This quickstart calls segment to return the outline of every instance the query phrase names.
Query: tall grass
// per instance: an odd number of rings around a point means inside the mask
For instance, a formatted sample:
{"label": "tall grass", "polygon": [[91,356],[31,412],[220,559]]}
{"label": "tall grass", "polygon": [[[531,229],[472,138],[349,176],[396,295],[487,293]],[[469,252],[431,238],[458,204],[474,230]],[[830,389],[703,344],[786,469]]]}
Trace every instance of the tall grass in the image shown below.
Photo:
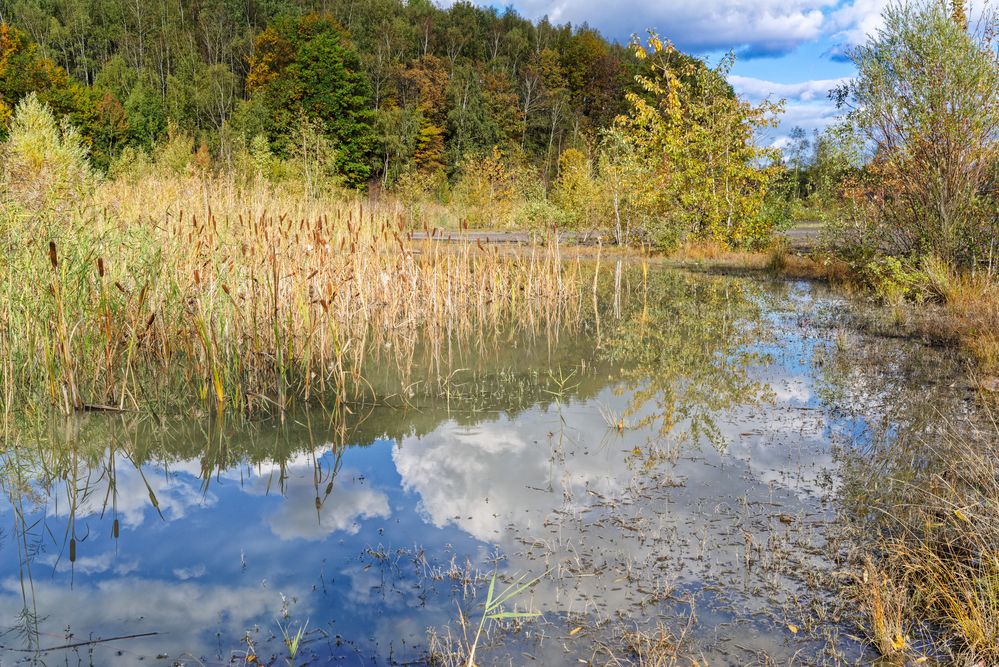
{"label": "tall grass", "polygon": [[578,264],[564,261],[557,241],[512,254],[471,242],[446,243],[430,228],[428,241],[413,241],[408,232],[420,223],[394,208],[351,199],[293,200],[264,182],[239,184],[228,178],[194,173],[183,176],[153,173],[137,179],[109,181],[79,200],[73,211],[54,216],[41,211],[7,207],[2,243],[7,259],[0,271],[0,377],[4,412],[50,403],[66,413],[80,409],[168,409],[194,401],[215,409],[284,411],[293,401],[345,401],[365,395],[364,366],[377,359],[404,358],[419,340],[445,355],[449,345],[474,343],[509,325],[536,332],[556,328],[582,306]]}
{"label": "tall grass", "polygon": [[895,446],[874,456],[875,471],[864,467],[868,491],[863,497],[868,521],[861,526],[865,555],[854,591],[866,618],[866,627],[872,642],[882,654],[898,656],[919,652],[937,654],[956,664],[999,664],[999,458],[999,427],[993,423],[981,430],[966,430],[940,417],[943,427],[932,442],[917,441],[916,447]]}
{"label": "tall grass", "polygon": [[[922,273],[926,276],[927,288],[943,302],[947,316],[937,326],[950,337],[958,339],[974,358],[981,373],[987,375],[999,375],[999,283],[994,276],[984,271],[974,273],[958,272],[940,260],[932,256],[924,259]],[[999,385],[991,390],[999,392]]]}

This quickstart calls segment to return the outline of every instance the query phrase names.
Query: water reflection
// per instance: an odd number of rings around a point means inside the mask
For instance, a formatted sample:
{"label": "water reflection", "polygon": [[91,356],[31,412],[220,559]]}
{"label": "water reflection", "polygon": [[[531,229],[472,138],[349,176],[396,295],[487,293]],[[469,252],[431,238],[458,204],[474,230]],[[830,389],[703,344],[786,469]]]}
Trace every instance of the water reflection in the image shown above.
{"label": "water reflection", "polygon": [[[534,634],[509,636],[482,649],[480,662],[521,662],[526,651],[546,664],[566,664],[598,656],[621,624],[646,627],[660,619],[683,626],[695,615],[692,650],[717,662],[748,661],[759,653],[786,660],[801,650],[861,655],[862,647],[841,636],[834,603],[810,578],[830,566],[826,530],[841,483],[831,442],[868,424],[874,401],[891,404],[891,385],[872,387],[848,360],[835,360],[843,305],[806,286],[782,286],[632,267],[604,276],[593,313],[554,339],[506,339],[502,345],[447,350],[447,371],[439,374],[440,350],[413,346],[403,366],[391,350],[366,372],[374,395],[336,410],[292,413],[282,422],[247,423],[97,415],[59,423],[20,420],[8,429],[2,461],[3,566],[0,570],[0,612],[11,630],[0,637],[4,657],[61,661],[80,654],[98,664],[133,664],[138,658],[227,663],[254,651],[265,660],[282,655],[279,627],[309,622],[306,655],[317,661],[347,657],[362,663],[408,662],[424,656],[427,627],[454,623],[457,605],[470,612],[488,572],[549,574],[520,602],[546,613]],[[827,621],[790,634],[787,623],[803,626],[820,609]],[[594,629],[564,639],[567,623]],[[942,362],[922,372],[947,373]]]}

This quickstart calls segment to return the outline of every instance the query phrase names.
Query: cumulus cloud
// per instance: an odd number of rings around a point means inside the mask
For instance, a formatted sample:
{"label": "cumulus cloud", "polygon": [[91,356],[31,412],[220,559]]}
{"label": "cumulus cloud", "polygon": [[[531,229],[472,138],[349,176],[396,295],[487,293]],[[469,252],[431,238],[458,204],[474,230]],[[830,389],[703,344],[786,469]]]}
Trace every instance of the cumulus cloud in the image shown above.
{"label": "cumulus cloud", "polygon": [[[216,646],[216,631],[227,640],[240,637],[255,623],[278,617],[281,600],[278,594],[258,586],[203,585],[193,582],[160,581],[139,577],[120,577],[110,580],[84,583],[70,588],[56,581],[36,580],[33,585],[34,598],[43,631],[51,644],[60,644],[66,628],[71,628],[77,637],[120,636],[153,631],[155,635],[136,637],[128,642],[95,646],[97,663],[105,665],[133,665],[150,656],[211,655]],[[16,577],[0,580],[0,614],[7,619],[15,619],[24,606],[20,582]],[[291,595],[302,596],[302,591],[289,591]],[[52,655],[48,655],[52,662],[61,662]]]}
{"label": "cumulus cloud", "polygon": [[828,99],[829,91],[850,81],[849,77],[806,81],[795,83],[781,83],[755,78],[736,75],[731,75],[727,78],[737,93],[753,99],[774,98],[781,98],[803,102]]}
{"label": "cumulus cloud", "polygon": [[[248,478],[242,480],[240,489],[245,493],[262,496],[274,492],[274,477],[280,475],[285,477],[280,489],[284,499],[275,511],[266,517],[266,522],[274,535],[284,540],[298,539],[318,541],[337,531],[355,535],[359,531],[361,520],[376,518],[387,519],[391,514],[388,496],[383,492],[368,487],[358,473],[345,469],[339,472],[332,495],[317,506],[315,501],[317,496],[314,463],[324,450],[300,453],[282,465],[271,462],[261,463],[251,470],[242,471]],[[231,470],[225,476],[234,476]]]}
{"label": "cumulus cloud", "polygon": [[869,35],[873,34],[884,25],[880,16],[891,0],[854,0],[838,8],[830,14],[828,21],[828,28],[836,41],[846,47],[852,47],[863,43]]}
{"label": "cumulus cloud", "polygon": [[140,564],[136,560],[119,558],[114,552],[106,552],[93,556],[84,556],[79,558],[73,563],[69,561],[67,557],[60,558],[57,554],[48,553],[39,558],[39,562],[51,566],[56,572],[64,572],[72,570],[88,575],[112,572],[116,575],[123,576],[137,570]]}
{"label": "cumulus cloud", "polygon": [[[647,29],[653,28],[685,50],[699,52],[735,50],[745,57],[787,54],[806,41],[827,39],[832,45],[830,56],[842,55],[848,49],[862,43],[882,25],[881,13],[892,0],[664,0],[657,2],[606,2],[598,0],[514,0],[511,4],[524,16],[536,20],[546,16],[554,23],[590,24],[612,40],[627,41],[631,34],[643,35]],[[971,3],[971,16],[979,15],[985,0],[976,0]],[[497,6],[489,0],[473,0],[481,5]],[[455,0],[440,0],[445,7]]]}
{"label": "cumulus cloud", "polygon": [[[113,488],[108,488],[112,481],[106,476],[91,482],[86,495],[73,506],[69,501],[66,488],[61,486],[54,489],[47,512],[50,516],[67,517],[73,507],[77,521],[94,516],[102,516],[111,511],[111,498],[122,526],[133,528],[142,525],[147,517],[156,515],[157,509],[166,521],[170,521],[182,518],[195,509],[214,505],[218,501],[214,494],[204,492],[186,476],[159,472],[142,473],[124,456],[118,455],[116,459],[116,472]],[[156,498],[156,508],[152,503]]]}
{"label": "cumulus cloud", "polygon": [[835,122],[839,112],[834,103],[828,96],[830,90],[849,82],[849,77],[805,81],[793,83],[781,83],[750,77],[731,75],[727,78],[737,93],[753,101],[757,101],[767,98],[785,100],[785,108],[778,129],[767,137],[770,145],[776,148],[785,148],[789,142],[788,135],[793,127],[800,127],[808,131],[821,130]]}
{"label": "cumulus cloud", "polygon": [[781,119],[780,127],[781,131],[796,127],[800,127],[808,131],[817,130],[822,130],[835,122],[839,116],[839,112],[832,102],[822,103],[800,104],[788,103],[785,108],[785,112]]}
{"label": "cumulus cloud", "polygon": [[[622,483],[616,477],[627,477],[627,464],[617,451],[570,458],[557,473],[552,464],[559,442],[549,436],[559,428],[555,417],[534,413],[531,418],[507,419],[479,423],[473,430],[448,422],[426,437],[407,439],[402,447],[393,450],[392,456],[405,490],[418,494],[420,511],[427,522],[439,528],[453,524],[482,542],[495,543],[508,533],[512,523],[523,529],[551,509],[552,498],[557,498],[557,506],[570,505],[573,498],[585,498],[588,490],[598,489],[602,495],[616,496]],[[564,436],[572,441],[581,433],[601,434],[608,430],[599,411],[565,408],[574,428]]]}
{"label": "cumulus cloud", "polygon": [[[535,20],[547,15],[553,23],[586,23],[599,29],[610,38],[625,42],[632,33],[644,34],[645,29],[653,28],[674,41],[682,48],[695,51],[727,50],[734,49],[750,55],[784,54],[801,43],[819,37],[826,19],[823,10],[836,5],[836,0],[757,0],[750,2],[735,0],[672,0],[667,2],[633,3],[622,12],[622,3],[601,2],[597,0],[522,0],[513,4],[521,14]],[[479,0],[479,4],[494,4]]]}
{"label": "cumulus cloud", "polygon": [[[852,0],[833,10],[827,18],[825,29],[837,45],[836,54],[845,54],[848,49],[863,44],[869,36],[873,35],[885,25],[881,15],[887,7],[892,4],[892,0]],[[988,0],[973,0],[968,3],[968,14],[973,25],[983,16]]]}
{"label": "cumulus cloud", "polygon": [[[387,494],[344,481],[328,500],[317,510],[313,501],[317,495],[310,479],[298,478],[288,484],[284,501],[274,513],[268,516],[266,520],[273,534],[284,540],[299,539],[318,541],[337,531],[352,535],[359,532],[361,520],[376,518],[387,519],[391,513]],[[349,471],[341,479],[348,480]]]}

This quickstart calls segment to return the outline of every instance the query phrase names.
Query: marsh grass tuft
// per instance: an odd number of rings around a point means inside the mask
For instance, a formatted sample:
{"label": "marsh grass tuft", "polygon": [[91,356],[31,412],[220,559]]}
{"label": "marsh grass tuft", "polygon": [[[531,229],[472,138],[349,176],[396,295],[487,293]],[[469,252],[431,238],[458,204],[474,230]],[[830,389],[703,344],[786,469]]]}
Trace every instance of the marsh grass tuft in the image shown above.
{"label": "marsh grass tuft", "polygon": [[941,417],[943,434],[932,442],[918,442],[915,459],[909,446],[894,447],[873,457],[882,480],[869,492],[867,515],[870,522],[860,529],[865,556],[852,591],[863,607],[869,637],[884,656],[910,652],[910,635],[921,633],[925,650],[965,664],[994,664],[999,661],[999,460],[999,427],[994,422],[981,430],[960,428]]}
{"label": "marsh grass tuft", "polygon": [[856,598],[867,619],[866,631],[870,639],[881,655],[889,657],[904,654],[910,647],[909,631],[910,615],[909,606],[910,600],[907,588],[894,573],[886,572],[868,556],[855,586]]}
{"label": "marsh grass tuft", "polygon": [[688,643],[688,636],[696,625],[696,616],[692,613],[677,635],[661,621],[650,631],[637,628],[624,631],[620,638],[620,644],[623,650],[617,653],[604,646],[599,652],[601,658],[605,658],[604,664],[620,667],[627,665],[637,667],[676,667],[680,665],[695,667],[709,664],[707,660],[696,657]]}
{"label": "marsh grass tuft", "polygon": [[308,621],[305,624],[298,627],[297,631],[293,635],[288,627],[279,624],[282,634],[283,641],[288,653],[288,662],[292,665],[297,656],[301,646],[301,642],[304,636],[308,626]]}

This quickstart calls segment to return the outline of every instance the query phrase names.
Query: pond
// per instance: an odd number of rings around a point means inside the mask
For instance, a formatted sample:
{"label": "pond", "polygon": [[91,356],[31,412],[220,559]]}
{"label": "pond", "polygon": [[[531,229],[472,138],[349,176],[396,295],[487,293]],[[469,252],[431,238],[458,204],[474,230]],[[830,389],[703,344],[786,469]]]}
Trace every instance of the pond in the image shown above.
{"label": "pond", "polygon": [[423,345],[402,356],[388,349],[364,374],[381,399],[291,412],[280,418],[249,422],[235,417],[89,414],[70,420],[16,419],[6,438],[0,504],[0,662],[56,664],[423,664],[458,664],[450,649],[477,631],[490,582],[520,589],[503,610],[541,615],[489,620],[476,648],[476,664],[639,664],[641,648],[658,639],[708,664],[858,661],[867,651],[835,586],[845,547],[836,520],[858,480],[846,480],[844,459],[876,437],[894,437],[933,405],[967,402],[969,390],[950,354],[909,341],[880,337],[857,325],[859,305],[816,285],[626,265],[602,283],[578,321],[545,334],[496,331],[472,345]]}

